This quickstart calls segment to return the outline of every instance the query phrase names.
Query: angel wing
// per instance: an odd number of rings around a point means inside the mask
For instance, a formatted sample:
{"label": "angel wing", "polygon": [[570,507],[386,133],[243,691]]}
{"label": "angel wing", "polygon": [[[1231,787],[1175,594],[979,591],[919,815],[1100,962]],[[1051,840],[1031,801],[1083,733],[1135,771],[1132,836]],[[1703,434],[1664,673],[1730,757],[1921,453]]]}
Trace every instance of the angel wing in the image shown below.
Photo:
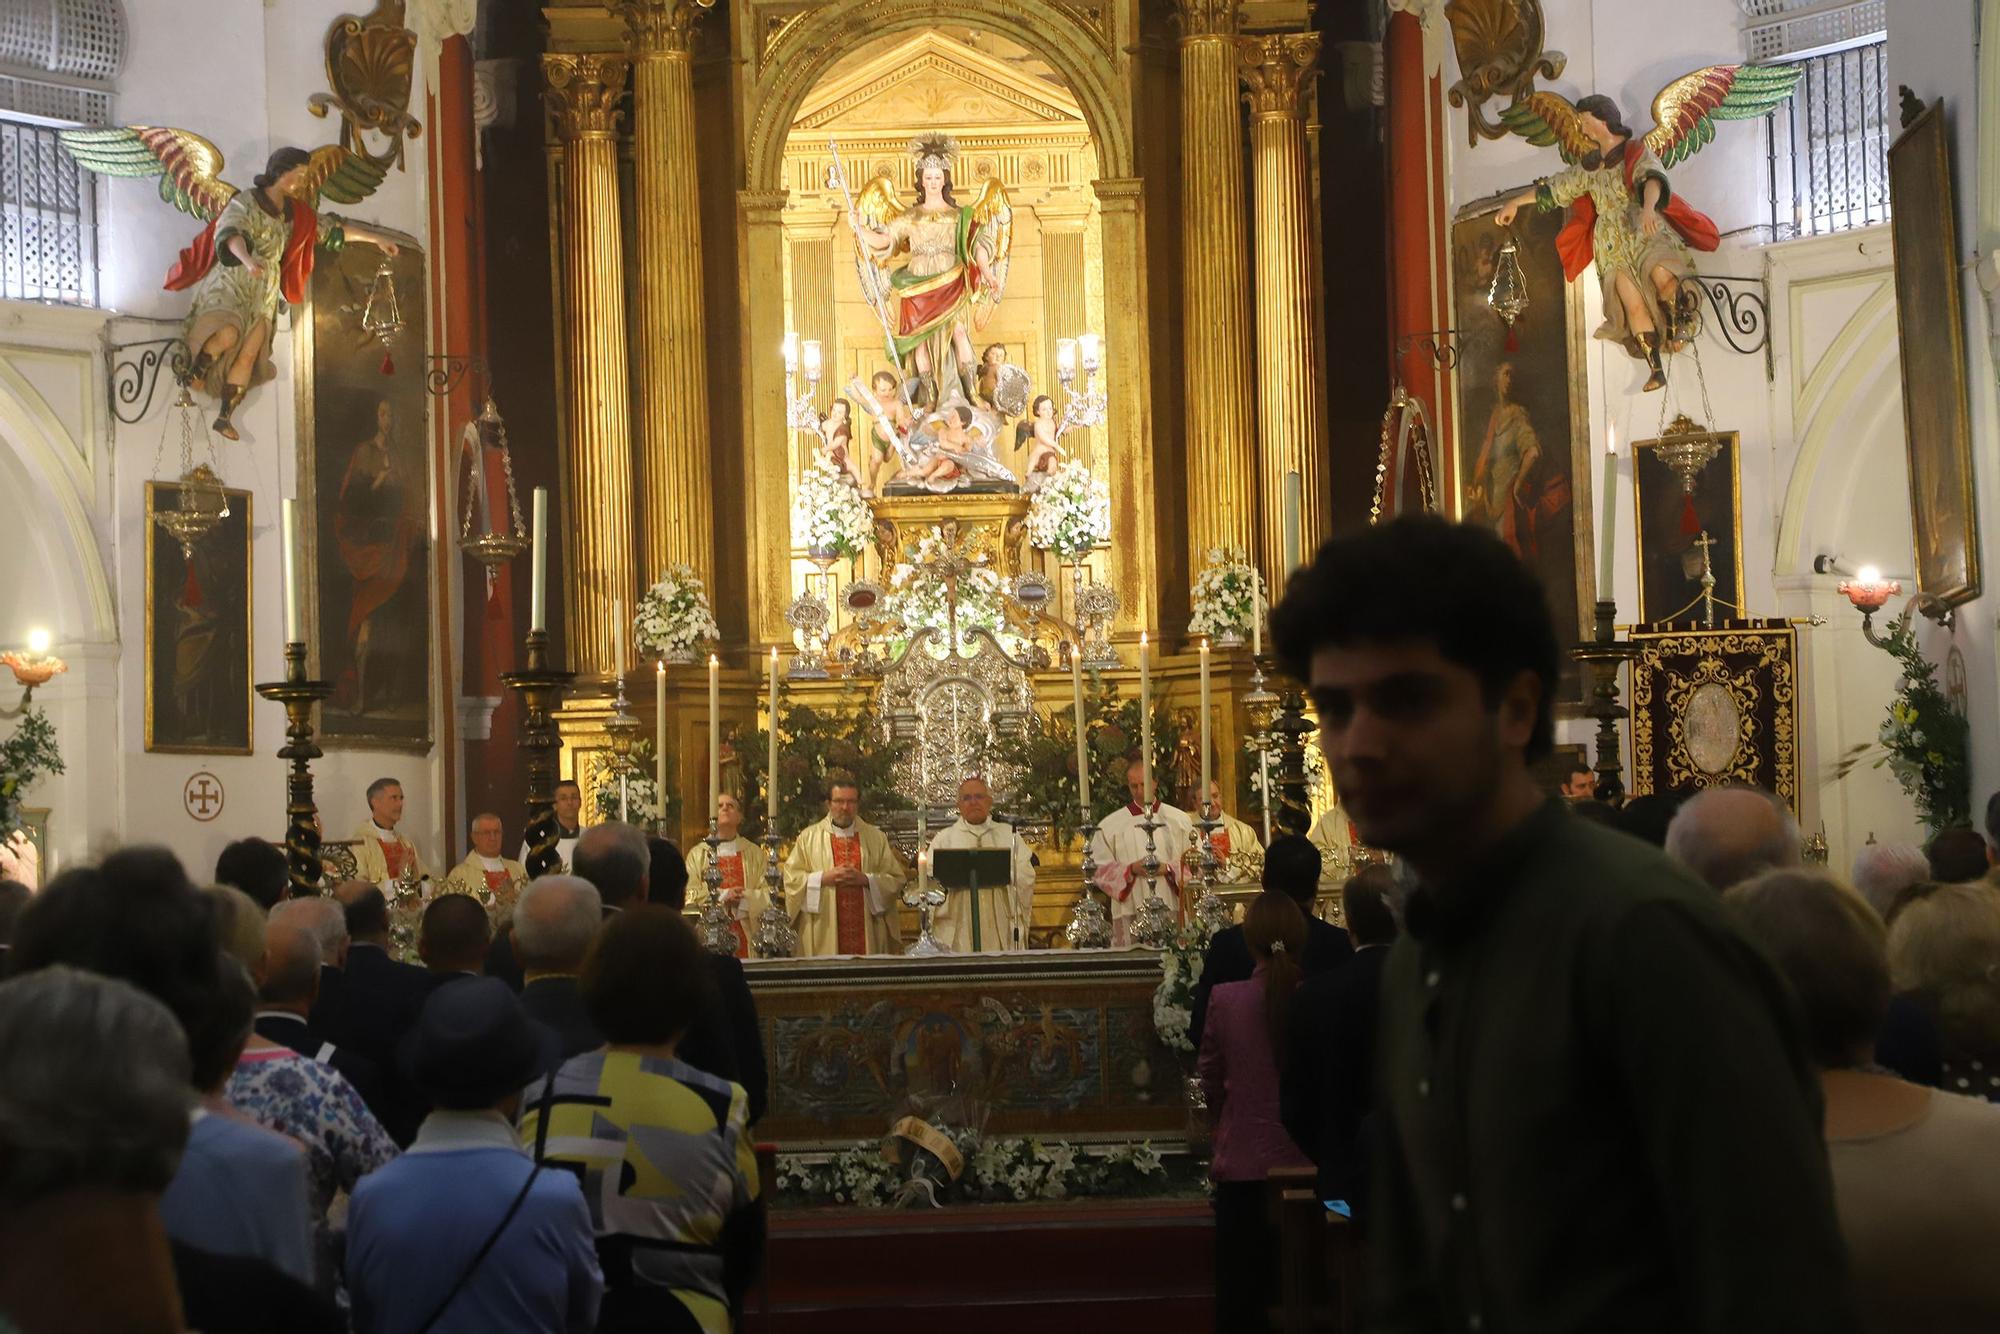
{"label": "angel wing", "polygon": [[[890,300],[889,262],[887,256],[879,261],[857,233],[856,238],[856,261],[857,275],[863,295],[887,327],[893,315]],[[885,173],[876,176],[865,185],[854,202],[855,211],[866,228],[880,230],[901,211],[902,206],[889,175]]]}
{"label": "angel wing", "polygon": [[1651,104],[1655,127],[1644,137],[1645,147],[1669,168],[1691,156],[1715,137],[1714,121],[1753,119],[1764,116],[1788,99],[1803,71],[1803,65],[1744,65],[1714,65],[1687,73],[1664,87]]}
{"label": "angel wing", "polygon": [[365,157],[338,145],[328,145],[311,152],[304,183],[315,197],[329,199],[342,204],[358,203],[370,196],[384,181],[386,173],[384,168]]}
{"label": "angel wing", "polygon": [[1564,97],[1551,91],[1539,90],[1500,110],[1499,117],[1503,125],[1536,146],[1556,146],[1565,163],[1575,164],[1596,147],[1580,126],[1575,107]]}
{"label": "angel wing", "polygon": [[213,220],[239,189],[219,177],[224,165],[223,155],[211,141],[189,131],[167,127],[132,126],[62,130],[57,136],[74,159],[85,168],[104,175],[135,178],[158,176],[160,197],[182,211],[204,221]]}
{"label": "angel wing", "polygon": [[1004,187],[996,177],[987,177],[972,207],[972,222],[977,229],[975,245],[987,254],[980,262],[983,281],[972,297],[975,329],[983,329],[1003,296],[1008,274],[1011,245],[1012,213]]}

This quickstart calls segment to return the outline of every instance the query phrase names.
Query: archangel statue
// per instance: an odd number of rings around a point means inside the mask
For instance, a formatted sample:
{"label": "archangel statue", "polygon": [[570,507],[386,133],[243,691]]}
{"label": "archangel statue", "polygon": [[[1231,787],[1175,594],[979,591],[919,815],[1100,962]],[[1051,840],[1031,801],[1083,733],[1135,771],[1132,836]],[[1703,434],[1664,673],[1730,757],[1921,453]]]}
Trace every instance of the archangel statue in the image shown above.
{"label": "archangel statue", "polygon": [[1717,65],[1696,70],[1669,83],[1652,101],[1653,130],[1639,138],[1624,124],[1618,107],[1609,97],[1589,95],[1574,103],[1551,91],[1536,91],[1500,112],[1503,124],[1535,145],[1555,145],[1569,167],[1506,202],[1496,215],[1498,225],[1511,226],[1519,208],[1532,203],[1543,210],[1569,206],[1569,216],[1556,241],[1567,279],[1575,281],[1594,258],[1603,292],[1604,321],[1594,336],[1619,343],[1650,368],[1645,390],[1658,390],[1667,382],[1661,352],[1676,352],[1699,333],[1700,298],[1689,248],[1713,252],[1721,240],[1716,225],[1672,190],[1666,172],[1715,138],[1715,120],[1761,118],[1789,97],[1801,71],[1798,66]]}
{"label": "archangel statue", "polygon": [[292,146],[275,149],[247,192],[221,179],[224,157],[214,144],[193,132],[166,127],[134,126],[62,131],[60,140],[82,166],[106,175],[159,178],[161,198],[207,223],[166,276],[166,290],[195,290],[184,333],[191,383],[220,404],[213,428],[227,439],[238,439],[232,416],[249,389],[276,374],[268,353],[280,303],[300,304],[307,294],[318,246],[336,249],[349,240],[371,243],[392,257],[398,248],[388,236],[360,223],[315,211],[321,198],[352,204],[367,198],[384,181],[384,168],[366,157],[334,144],[310,152]]}

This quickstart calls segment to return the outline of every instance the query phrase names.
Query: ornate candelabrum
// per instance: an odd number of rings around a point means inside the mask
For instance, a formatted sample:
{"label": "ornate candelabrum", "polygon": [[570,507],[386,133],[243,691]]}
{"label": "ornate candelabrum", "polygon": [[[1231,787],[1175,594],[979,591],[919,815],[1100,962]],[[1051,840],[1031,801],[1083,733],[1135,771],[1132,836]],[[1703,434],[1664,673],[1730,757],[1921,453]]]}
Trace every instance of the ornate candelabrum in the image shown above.
{"label": "ornate candelabrum", "polygon": [[1250,689],[1242,700],[1251,729],[1248,739],[1257,749],[1260,791],[1263,806],[1265,843],[1269,843],[1272,833],[1274,803],[1271,785],[1270,755],[1276,740],[1273,725],[1281,698],[1268,688],[1264,669],[1267,659],[1261,656],[1252,658],[1252,672],[1249,683]]}
{"label": "ornate candelabrum", "polygon": [[1616,609],[1612,600],[1598,600],[1595,604],[1593,637],[1571,648],[1571,656],[1583,666],[1590,680],[1589,699],[1584,712],[1598,721],[1595,772],[1597,776],[1596,799],[1615,807],[1623,803],[1625,795],[1618,724],[1630,714],[1619,701],[1619,672],[1624,663],[1637,655],[1637,648],[1628,641],[1617,640],[1615,623]]}
{"label": "ornate candelabrum", "polygon": [[619,785],[619,820],[624,823],[630,823],[630,781],[637,768],[633,755],[634,744],[643,725],[640,719],[630,713],[627,704],[624,679],[617,680],[612,713],[605,721],[604,726],[612,753],[613,768]]}
{"label": "ornate candelabrum", "polygon": [[[794,430],[807,432],[823,441],[824,429],[816,404],[818,387],[823,375],[822,344],[816,340],[800,340],[796,332],[786,331],[783,344],[785,367],[786,408],[788,426]],[[802,371],[806,389],[801,393],[796,386]]]}
{"label": "ornate candelabrum", "polygon": [[774,826],[768,827],[762,841],[767,853],[764,877],[767,893],[767,904],[759,919],[752,946],[760,958],[792,958],[797,951],[797,934],[784,907],[783,875],[779,860],[779,850],[783,840]]}
{"label": "ornate candelabrum", "polygon": [[1159,892],[1158,883],[1161,867],[1156,848],[1156,832],[1165,826],[1157,818],[1157,811],[1149,811],[1140,826],[1146,833],[1146,855],[1143,861],[1146,883],[1146,895],[1134,916],[1131,932],[1132,942],[1146,948],[1164,948],[1173,938],[1175,927],[1174,916]]}
{"label": "ornate candelabrum", "polygon": [[710,852],[703,878],[708,892],[699,917],[702,943],[710,952],[731,957],[736,953],[737,941],[734,929],[734,915],[722,896],[722,873],[718,859],[720,841],[716,819],[712,814],[709,823],[709,830],[703,841]]}
{"label": "ornate candelabrum", "polygon": [[278,751],[279,758],[289,760],[286,845],[289,884],[294,898],[319,894],[323,872],[319,854],[321,840],[310,763],[324,753],[314,740],[313,705],[331,695],[331,682],[307,679],[307,646],[301,641],[285,645],[285,679],[256,685],[257,693],[284,706],[287,718],[287,745]]}
{"label": "ornate candelabrum", "polygon": [[[1836,591],[1847,598],[1862,615],[1864,636],[1871,645],[1888,650],[1889,642],[1873,630],[1872,617],[1903,590],[1899,581],[1884,578],[1874,566],[1863,566],[1852,579],[1838,584]],[[1894,624],[1897,631],[1906,629],[1914,613],[1919,611],[1949,627],[1954,613],[1949,606],[1933,596],[1920,593],[1912,596]]]}
{"label": "ornate candelabrum", "polygon": [[1201,820],[1196,823],[1201,835],[1200,850],[1202,891],[1197,901],[1194,917],[1204,939],[1211,937],[1218,931],[1231,924],[1231,910],[1214,888],[1221,865],[1215,854],[1213,844],[1213,833],[1223,826],[1212,803],[1204,799]]}
{"label": "ornate candelabrum", "polygon": [[525,835],[529,848],[525,868],[531,878],[555,872],[562,866],[556,850],[558,827],[553,806],[559,767],[560,739],[553,719],[564,691],[576,674],[550,668],[547,631],[535,629],[526,636],[526,667],[501,676],[502,683],[522,696],[523,726],[517,745],[526,754],[528,779],[526,801],[528,819]]}
{"label": "ornate candelabrum", "polygon": [[1072,947],[1078,949],[1107,949],[1111,941],[1110,925],[1107,911],[1095,888],[1094,838],[1097,828],[1087,809],[1081,812],[1082,822],[1078,829],[1085,843],[1081,868],[1082,885],[1078,898],[1072,908],[1071,919],[1065,930],[1065,937]]}
{"label": "ornate candelabrum", "polygon": [[940,956],[949,952],[934,935],[934,913],[945,901],[946,895],[934,884],[926,884],[922,889],[913,888],[904,898],[905,903],[916,908],[919,916],[920,931],[918,940],[903,951],[906,957],[927,958]]}
{"label": "ornate candelabrum", "polygon": [[[1065,402],[1056,432],[1057,439],[1073,428],[1091,429],[1102,425],[1108,409],[1108,396],[1098,383],[1102,367],[1102,339],[1096,334],[1086,333],[1076,338],[1061,338],[1057,344],[1057,376],[1065,395]],[[1082,389],[1077,388],[1079,364],[1082,372]]]}

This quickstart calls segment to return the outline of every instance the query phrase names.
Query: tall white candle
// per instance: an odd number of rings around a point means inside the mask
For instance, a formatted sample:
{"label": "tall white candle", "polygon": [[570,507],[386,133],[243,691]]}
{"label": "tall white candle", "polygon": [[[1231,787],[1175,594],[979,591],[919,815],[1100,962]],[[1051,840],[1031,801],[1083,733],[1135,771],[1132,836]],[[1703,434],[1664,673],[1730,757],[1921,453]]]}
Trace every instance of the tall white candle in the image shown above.
{"label": "tall white candle", "polygon": [[1262,657],[1265,600],[1261,591],[1253,582],[1252,600],[1253,656]]}
{"label": "tall white candle", "polygon": [[1079,650],[1071,654],[1071,669],[1076,729],[1076,747],[1080,808],[1083,820],[1088,822],[1091,814],[1087,747],[1087,722],[1082,685]]}
{"label": "tall white candle", "polygon": [[774,645],[770,651],[767,684],[770,714],[767,763],[767,824],[775,831],[778,807],[778,723],[779,701],[778,650]]}
{"label": "tall white candle", "polygon": [[1210,756],[1211,734],[1210,709],[1210,645],[1205,637],[1199,645],[1199,695],[1201,770],[1200,800],[1205,808],[1208,798],[1211,777]]}
{"label": "tall white candle", "polygon": [[708,697],[709,740],[709,802],[712,815],[719,818],[720,770],[719,735],[719,658],[712,653],[709,660]]}
{"label": "tall white candle", "polygon": [[1291,573],[1302,563],[1301,539],[1303,496],[1302,478],[1299,471],[1293,470],[1286,473],[1283,506],[1283,538],[1286,567],[1284,574],[1288,582]]}
{"label": "tall white candle", "polygon": [[1615,430],[1607,420],[1606,443],[1603,467],[1600,533],[1599,572],[1597,594],[1598,600],[1613,600],[1616,515],[1615,497],[1617,474],[1617,455]]}
{"label": "tall white candle", "polygon": [[303,616],[298,581],[298,538],[297,499],[287,498],[282,501],[281,514],[282,568],[283,580],[283,603],[286,643],[304,643]]}
{"label": "tall white candle", "polygon": [[622,681],[625,674],[625,650],[626,634],[622,600],[614,599],[612,613],[614,640],[613,662],[614,666],[614,679]]}
{"label": "tall white candle", "polygon": [[665,664],[663,659],[656,664],[656,785],[658,799],[663,812],[665,807],[667,787],[667,736],[666,679]]}
{"label": "tall white candle", "polygon": [[1139,652],[1140,708],[1142,763],[1143,767],[1142,804],[1149,811],[1155,801],[1154,792],[1152,731],[1150,704],[1149,640],[1146,632],[1142,631]]}
{"label": "tall white candle", "polygon": [[546,538],[548,507],[548,492],[546,487],[535,487],[533,495],[530,631],[545,631],[547,603],[546,594]]}

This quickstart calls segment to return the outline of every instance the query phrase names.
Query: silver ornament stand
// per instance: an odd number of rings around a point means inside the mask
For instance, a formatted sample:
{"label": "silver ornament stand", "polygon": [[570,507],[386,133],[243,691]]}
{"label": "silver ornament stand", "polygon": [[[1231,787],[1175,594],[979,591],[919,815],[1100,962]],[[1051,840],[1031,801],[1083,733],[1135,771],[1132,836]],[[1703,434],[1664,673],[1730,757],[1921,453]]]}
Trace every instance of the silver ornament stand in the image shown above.
{"label": "silver ornament stand", "polygon": [[733,957],[736,953],[737,941],[733,928],[733,915],[723,900],[721,890],[722,875],[718,860],[720,839],[715,818],[711,817],[708,834],[703,841],[709,849],[708,863],[703,878],[709,893],[700,914],[702,944],[712,953]]}
{"label": "silver ornament stand", "polygon": [[1086,813],[1079,831],[1084,840],[1084,849],[1081,867],[1082,886],[1064,934],[1071,947],[1077,949],[1106,949],[1111,943],[1110,923],[1106,908],[1095,888],[1094,836],[1098,829]]}
{"label": "silver ornament stand", "polygon": [[1162,949],[1172,942],[1176,925],[1172,911],[1168,908],[1159,892],[1158,883],[1161,866],[1157,853],[1156,832],[1165,826],[1157,818],[1157,811],[1149,811],[1139,826],[1146,832],[1147,846],[1143,864],[1146,876],[1146,896],[1135,915],[1131,933],[1132,942],[1144,948]]}
{"label": "silver ornament stand", "polygon": [[760,917],[752,944],[757,957],[769,959],[794,957],[798,945],[797,934],[783,905],[783,880],[778,854],[782,839],[772,826],[761,839],[767,853],[764,877],[767,893],[767,905]]}

